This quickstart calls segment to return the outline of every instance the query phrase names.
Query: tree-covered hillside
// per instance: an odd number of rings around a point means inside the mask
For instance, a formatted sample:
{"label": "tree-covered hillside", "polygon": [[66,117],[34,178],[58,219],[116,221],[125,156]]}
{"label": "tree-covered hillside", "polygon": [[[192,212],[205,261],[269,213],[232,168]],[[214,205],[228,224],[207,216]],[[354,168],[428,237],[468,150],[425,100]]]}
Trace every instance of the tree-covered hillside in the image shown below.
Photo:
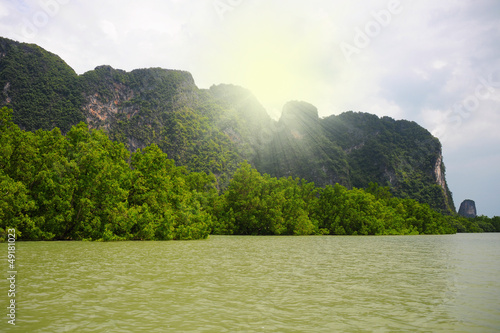
{"label": "tree-covered hillside", "polygon": [[193,171],[210,172],[216,174],[222,183],[226,183],[239,162],[243,160],[246,151],[249,147],[239,140],[243,128],[242,121],[235,113],[218,105],[208,92],[197,88],[190,74],[186,72],[156,68],[135,70],[129,73],[106,66],[101,66],[82,75],[80,79],[84,88],[86,103],[82,108],[88,124],[93,128],[104,128],[112,139],[126,144],[132,152],[154,143],[177,163]]}
{"label": "tree-covered hillside", "polygon": [[16,43],[7,39],[0,37],[0,88],[2,92],[0,100],[0,105],[8,105],[15,110],[14,120],[21,128],[33,131],[39,129],[49,130],[58,127],[64,132],[68,131],[72,125],[84,120],[81,110],[83,100],[77,74],[60,57],[32,44]]}
{"label": "tree-covered hillside", "polygon": [[372,181],[389,187],[396,197],[415,199],[443,212],[452,213],[455,209],[445,178],[445,169],[439,141],[416,123],[360,113],[349,112],[320,119],[316,108],[309,103],[297,101],[286,103],[280,121],[272,120],[257,99],[246,89],[232,85],[217,85],[205,90],[197,87],[190,72],[157,68],[139,69],[127,72],[107,66],[100,66],[79,76],[59,57],[35,45],[20,43],[0,37],[0,106],[7,106],[13,109],[13,121],[22,128],[30,131],[59,129],[64,135],[83,120],[91,129],[102,129],[113,141],[123,143],[131,153],[154,144],[178,165],[190,171],[216,175],[218,188],[226,188],[241,162],[246,160],[260,172],[279,178],[300,177],[321,187],[338,183],[349,188],[367,188]]}
{"label": "tree-covered hillside", "polygon": [[344,151],[334,142],[328,139],[323,130],[316,107],[307,102],[288,102],[284,107],[282,115],[278,123],[278,130],[273,135],[272,139],[266,149],[262,171],[277,177],[301,177],[309,180],[320,186],[339,184],[351,187],[350,170]]}
{"label": "tree-covered hillside", "polygon": [[414,122],[403,120],[397,121],[388,117],[380,118],[374,115],[358,112],[347,112],[339,115],[320,119],[316,107],[304,102],[289,102],[284,108],[282,116],[279,122],[280,130],[275,133],[267,151],[262,171],[278,177],[297,176],[313,181],[320,186],[339,184],[349,187],[367,188],[373,182],[390,187],[393,194],[398,197],[415,199],[447,214],[455,212],[453,200],[445,179],[445,169],[439,140],[431,135],[428,131]]}
{"label": "tree-covered hillside", "polygon": [[397,121],[388,117],[378,118],[377,116],[364,113],[347,112],[337,116],[331,116],[321,121],[325,134],[332,142],[336,142],[346,152],[348,164],[351,168],[351,180],[353,186],[364,188],[368,186],[371,181],[390,187],[394,195],[404,198],[412,198],[422,202],[428,203],[434,208],[447,213],[455,212],[455,207],[445,179],[445,170],[440,142],[425,129],[414,122],[403,120]]}
{"label": "tree-covered hillside", "polygon": [[431,208],[414,200],[393,197],[388,188],[373,183],[365,190],[355,188],[350,190],[338,184],[321,188],[303,179],[290,177],[275,178],[259,172],[246,162],[240,164],[227,188],[223,191],[217,189],[215,175],[202,172],[190,172],[183,167],[179,167],[153,143],[131,154],[122,143],[110,140],[103,130],[90,130],[83,122],[71,128],[64,136],[58,128],[51,130],[24,131],[12,122],[12,110],[5,108],[0,109],[0,240],[4,239],[8,230],[15,229],[18,240],[161,240],[206,238],[209,234],[240,235],[313,235],[317,234],[352,235],[435,234],[454,233],[457,229],[467,231],[482,231],[479,225],[493,232],[498,226],[497,220],[470,221],[460,217],[444,216]]}

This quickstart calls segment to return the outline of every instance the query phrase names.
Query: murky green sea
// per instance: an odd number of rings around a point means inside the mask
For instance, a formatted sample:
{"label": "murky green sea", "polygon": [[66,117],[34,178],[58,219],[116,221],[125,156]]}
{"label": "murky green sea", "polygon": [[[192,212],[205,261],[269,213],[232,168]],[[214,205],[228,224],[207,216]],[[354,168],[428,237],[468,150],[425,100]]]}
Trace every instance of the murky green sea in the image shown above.
{"label": "murky green sea", "polygon": [[[16,326],[8,324],[7,309],[9,284],[5,277],[0,285],[0,304],[4,312],[0,326],[0,332],[401,332],[500,332],[500,234],[461,234],[442,236],[338,237],[247,237],[213,236],[207,240],[182,242],[16,242]],[[0,244],[2,257],[7,258],[7,245]],[[6,278],[8,267],[5,259],[3,271]]]}

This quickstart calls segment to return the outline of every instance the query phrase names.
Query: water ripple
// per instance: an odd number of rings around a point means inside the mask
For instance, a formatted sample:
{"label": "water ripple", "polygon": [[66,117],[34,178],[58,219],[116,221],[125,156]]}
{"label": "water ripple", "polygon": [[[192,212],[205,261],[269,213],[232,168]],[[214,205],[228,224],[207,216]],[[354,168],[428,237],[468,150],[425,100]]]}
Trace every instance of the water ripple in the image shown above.
{"label": "water ripple", "polygon": [[[90,243],[84,242],[33,242],[19,243],[17,311],[17,324],[14,328],[1,322],[1,331],[38,332],[352,332],[383,332],[400,331],[437,332],[441,331],[492,332],[500,330],[500,280],[500,235],[470,235],[394,237],[212,237],[207,241]],[[5,280],[1,288],[8,290]]]}

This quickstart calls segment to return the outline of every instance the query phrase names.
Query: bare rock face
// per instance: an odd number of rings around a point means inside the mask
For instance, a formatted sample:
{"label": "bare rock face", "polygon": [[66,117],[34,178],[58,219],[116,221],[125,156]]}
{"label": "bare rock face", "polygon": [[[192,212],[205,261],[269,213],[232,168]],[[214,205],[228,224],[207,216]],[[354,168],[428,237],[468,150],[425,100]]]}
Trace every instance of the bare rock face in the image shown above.
{"label": "bare rock face", "polygon": [[461,216],[469,218],[474,218],[478,215],[477,214],[475,203],[473,200],[465,200],[461,203],[460,207],[459,212],[458,212]]}

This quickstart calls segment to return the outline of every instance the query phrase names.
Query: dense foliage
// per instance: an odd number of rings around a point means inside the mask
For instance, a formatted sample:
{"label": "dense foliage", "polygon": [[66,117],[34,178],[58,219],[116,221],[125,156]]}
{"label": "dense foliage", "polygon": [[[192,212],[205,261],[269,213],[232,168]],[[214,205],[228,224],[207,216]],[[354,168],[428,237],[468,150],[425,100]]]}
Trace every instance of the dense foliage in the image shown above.
{"label": "dense foliage", "polygon": [[455,211],[451,193],[445,184],[446,191],[437,182],[435,171],[438,164],[444,174],[445,169],[441,159],[441,145],[438,139],[434,137],[425,129],[414,122],[403,120],[397,121],[388,117],[378,118],[377,116],[364,113],[347,112],[337,116],[332,116],[325,119],[322,123],[327,137],[341,146],[347,154],[346,158],[351,170],[351,181],[353,186],[365,188],[372,182],[377,182],[382,185],[391,187],[391,192],[396,196],[403,198],[411,198],[423,203],[427,203],[433,208],[449,214]]}
{"label": "dense foliage", "polygon": [[442,215],[429,207],[414,200],[393,197],[388,188],[372,184],[365,190],[355,188],[350,190],[338,184],[319,189],[313,183],[297,178],[277,178],[261,174],[247,162],[241,164],[225,191],[218,191],[216,177],[207,173],[189,172],[183,167],[179,167],[154,144],[131,154],[122,143],[112,142],[102,130],[91,130],[83,123],[76,125],[64,136],[59,129],[31,132],[22,130],[12,122],[12,111],[4,107],[0,111],[0,231],[15,227],[21,240],[53,240],[57,239],[90,240],[160,240],[204,238],[211,234],[266,235],[302,235],[325,234],[339,235],[436,234],[470,231],[476,224],[485,231],[498,230],[500,220],[481,217],[474,221]]}
{"label": "dense foliage", "polygon": [[331,185],[338,183],[347,187],[351,187],[350,170],[345,153],[337,144],[326,137],[319,118],[317,109],[309,103],[293,101],[286,104],[275,131],[264,153],[264,162],[262,166],[262,171],[277,177],[300,177],[311,181],[320,186]]}
{"label": "dense foliage", "polygon": [[492,218],[485,216],[478,216],[474,218],[469,218],[458,216],[453,219],[452,223],[453,227],[457,229],[457,232],[464,233],[469,233],[492,232],[500,232],[500,217],[496,216]]}
{"label": "dense foliage", "polygon": [[[314,182],[319,186],[332,185],[338,183],[347,187],[367,188],[372,181],[390,187],[394,196],[414,199],[446,214],[451,214],[455,212],[452,195],[447,186],[444,175],[445,169],[442,159],[440,141],[416,123],[403,120],[397,121],[388,117],[379,118],[375,115],[358,112],[347,112],[322,119],[318,118],[318,112],[314,106],[303,102],[289,102],[284,108],[282,116],[265,153],[265,162],[259,170],[277,177],[298,176]],[[438,185],[438,172],[442,182]]]}
{"label": "dense foliage", "polygon": [[18,43],[14,43],[0,36],[0,89],[3,89],[0,100],[8,102],[9,106],[15,110],[14,121],[24,129],[33,131],[39,129],[49,130],[58,127],[64,132],[68,131],[72,125],[84,120],[81,109],[83,102],[82,91],[78,79],[78,75],[59,57],[35,45]]}
{"label": "dense foliage", "polygon": [[122,143],[112,142],[102,130],[91,130],[83,123],[73,127],[64,137],[58,128],[51,131],[38,130],[34,133],[20,130],[11,120],[12,111],[4,107],[0,113],[0,229],[15,228],[20,239],[31,240],[75,239],[110,240],[139,239],[195,239],[207,237],[212,227],[212,215],[209,208],[216,195],[213,176],[196,173],[187,173],[184,168],[176,166],[155,144],[131,154]]}
{"label": "dense foliage", "polygon": [[451,226],[449,218],[442,215],[425,204],[420,204],[414,200],[393,197],[387,188],[372,184],[367,190],[355,189],[350,190],[338,184],[321,188],[315,187],[314,184],[297,178],[272,178],[268,175],[261,175],[247,163],[243,163],[234,176],[227,191],[222,196],[221,211],[219,215],[219,222],[225,232],[237,234],[268,235],[297,235],[320,234],[346,235],[419,234],[432,234],[453,233],[457,231]]}

